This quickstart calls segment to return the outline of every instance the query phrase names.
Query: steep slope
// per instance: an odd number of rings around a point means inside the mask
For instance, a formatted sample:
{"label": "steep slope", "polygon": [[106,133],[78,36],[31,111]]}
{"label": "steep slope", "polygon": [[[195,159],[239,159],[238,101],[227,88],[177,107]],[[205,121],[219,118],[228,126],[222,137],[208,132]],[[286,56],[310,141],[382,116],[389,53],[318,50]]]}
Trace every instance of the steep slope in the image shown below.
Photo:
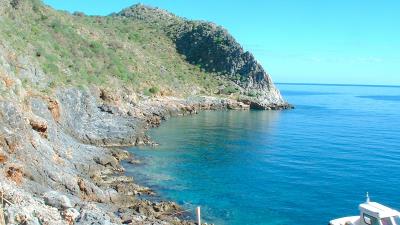
{"label": "steep slope", "polygon": [[165,11],[141,5],[137,5],[107,17],[86,16],[80,13],[71,14],[55,11],[36,0],[3,0],[2,25],[0,29],[0,37],[3,43],[16,51],[16,55],[23,56],[39,66],[43,71],[41,81],[27,77],[24,82],[43,92],[49,92],[61,85],[86,87],[91,85],[112,87],[116,89],[125,85],[139,94],[187,97],[194,95],[202,95],[226,97],[250,104],[252,108],[277,109],[288,107],[269,76],[249,52],[245,52],[242,48],[226,30],[211,23],[185,20]]}
{"label": "steep slope", "polygon": [[125,86],[139,93],[146,95],[165,95],[185,97],[191,95],[212,93],[217,87],[219,81],[214,77],[185,62],[175,48],[171,40],[163,33],[142,22],[133,22],[126,19],[117,19],[109,17],[91,17],[79,15],[73,16],[64,12],[59,12],[44,6],[39,1],[15,0],[15,6],[4,1],[2,8],[2,25],[0,29],[0,36],[2,43],[15,51],[15,55],[27,58],[33,63],[37,64],[43,71],[41,81],[31,78],[27,78],[23,82],[42,92],[52,92],[54,87],[65,86],[74,86],[87,87],[92,85],[109,87],[117,89],[121,86]]}
{"label": "steep slope", "polygon": [[[253,103],[251,107],[263,109],[273,105],[280,105],[282,106],[286,104],[279,92],[273,83],[270,76],[256,60],[250,52],[245,52],[238,42],[223,28],[212,23],[199,21],[193,21],[184,19],[167,12],[167,11],[139,4],[112,15],[121,17],[130,18],[134,21],[143,21],[161,28],[174,43],[178,52],[185,56],[186,61],[196,66],[209,73],[214,73],[223,78],[234,83],[234,87],[240,94],[240,99],[245,99]],[[226,92],[233,92],[236,90],[226,90]]]}

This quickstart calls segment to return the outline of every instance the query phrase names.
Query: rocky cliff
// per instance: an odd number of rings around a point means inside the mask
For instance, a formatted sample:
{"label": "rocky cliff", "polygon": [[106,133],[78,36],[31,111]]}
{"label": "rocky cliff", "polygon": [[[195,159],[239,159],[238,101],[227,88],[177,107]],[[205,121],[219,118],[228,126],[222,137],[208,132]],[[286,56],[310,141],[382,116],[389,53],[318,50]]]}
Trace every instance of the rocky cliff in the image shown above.
{"label": "rocky cliff", "polygon": [[[139,4],[112,15],[143,21],[150,24],[157,24],[171,39],[174,43],[178,52],[183,55],[187,62],[197,66],[209,73],[217,73],[218,75],[231,82],[231,90],[225,90],[227,93],[236,91],[240,93],[240,99],[251,104],[251,108],[259,109],[282,108],[290,107],[284,100],[278,90],[274,85],[270,76],[256,60],[250,52],[244,51],[241,46],[226,29],[213,23],[200,21],[193,21],[178,17],[164,10]],[[225,84],[222,88],[227,88]],[[224,93],[223,89],[220,92]]]}
{"label": "rocky cliff", "polygon": [[[212,24],[185,20],[164,11],[138,5],[113,16],[103,17],[86,16],[81,13],[70,13],[56,11],[37,0],[0,0],[0,194],[5,200],[2,206],[7,224],[193,224],[175,203],[160,200],[151,202],[144,198],[155,194],[150,189],[134,183],[133,178],[124,176],[124,169],[120,164],[121,160],[137,163],[133,156],[118,147],[147,144],[153,144],[145,132],[148,128],[158,126],[161,121],[173,116],[194,114],[199,110],[263,108],[261,109],[280,109],[288,107],[266,73],[250,54],[245,52],[226,31]],[[223,37],[221,43],[217,40],[217,34]],[[187,42],[199,43],[191,47]],[[211,51],[202,52],[201,47]]]}
{"label": "rocky cliff", "polygon": [[[172,202],[159,201],[151,203],[142,197],[155,195],[150,189],[134,183],[132,178],[124,176],[124,169],[120,164],[120,160],[127,160],[133,163],[137,163],[128,152],[116,147],[151,144],[151,142],[144,132],[149,127],[158,126],[161,121],[169,117],[196,113],[197,110],[208,109],[246,108],[246,105],[227,99],[204,97],[185,99],[170,97],[151,98],[138,96],[128,89],[114,90],[95,87],[82,89],[71,87],[58,87],[53,94],[45,94],[31,90],[23,85],[20,72],[13,71],[13,61],[8,58],[11,52],[2,46],[0,50],[0,130],[0,194],[5,200],[3,206],[6,224],[167,224],[195,224],[181,219],[186,217],[179,206]],[[24,75],[34,77],[39,68],[22,59],[17,61],[19,66],[25,70]]]}

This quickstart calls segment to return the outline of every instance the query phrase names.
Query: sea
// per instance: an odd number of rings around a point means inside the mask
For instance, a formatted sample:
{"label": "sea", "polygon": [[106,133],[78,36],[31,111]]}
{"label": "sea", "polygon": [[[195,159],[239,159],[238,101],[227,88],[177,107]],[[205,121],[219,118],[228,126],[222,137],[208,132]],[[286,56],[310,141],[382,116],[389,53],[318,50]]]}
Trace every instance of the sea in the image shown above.
{"label": "sea", "polygon": [[400,87],[392,86],[332,85],[301,84],[277,84],[286,100],[295,106],[294,110],[276,111],[205,111],[193,116],[171,118],[158,128],[150,130],[148,134],[160,145],[156,147],[137,147],[128,149],[143,163],[138,165],[124,164],[128,175],[132,175],[138,183],[148,186],[155,190],[160,198],[178,202],[193,215],[197,206],[201,207],[202,222],[226,225],[327,225],[331,219],[359,214],[358,205],[364,202],[367,191],[372,200],[396,209],[400,208]]}

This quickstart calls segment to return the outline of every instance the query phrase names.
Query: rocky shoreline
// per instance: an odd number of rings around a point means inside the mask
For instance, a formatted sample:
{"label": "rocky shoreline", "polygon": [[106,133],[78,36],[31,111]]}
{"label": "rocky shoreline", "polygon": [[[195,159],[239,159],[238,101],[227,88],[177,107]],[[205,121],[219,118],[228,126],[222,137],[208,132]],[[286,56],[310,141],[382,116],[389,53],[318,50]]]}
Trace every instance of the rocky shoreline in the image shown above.
{"label": "rocky shoreline", "polygon": [[138,95],[126,89],[115,92],[94,87],[90,89],[67,88],[59,89],[52,95],[33,94],[17,87],[19,82],[10,78],[13,82],[11,95],[0,100],[0,144],[1,168],[5,172],[0,174],[0,191],[11,204],[4,204],[4,213],[7,224],[194,224],[193,222],[182,220],[180,214],[182,210],[176,203],[164,201],[156,202],[145,200],[141,196],[154,195],[153,191],[135,183],[133,178],[124,175],[124,169],[120,163],[123,159],[134,162],[133,156],[119,147],[137,145],[152,144],[151,139],[144,134],[146,130],[159,124],[170,117],[195,114],[200,110],[234,109],[249,110],[249,105],[233,100],[199,96],[186,99],[160,96],[153,98]]}
{"label": "rocky shoreline", "polygon": [[249,52],[245,52],[229,33],[221,27],[200,21],[189,21],[158,9],[137,5],[111,16],[93,17],[56,11],[37,0],[0,0],[0,20],[4,26],[0,26],[0,130],[0,195],[3,199],[0,209],[0,223],[37,225],[86,224],[110,225],[119,224],[195,224],[191,221],[186,221],[180,206],[173,202],[146,200],[145,196],[151,196],[155,193],[148,188],[136,184],[134,178],[124,175],[123,160],[135,162],[133,156],[121,148],[125,146],[146,145],[154,144],[145,132],[170,117],[196,114],[199,110],[278,110],[292,108],[283,98],[267,73]]}

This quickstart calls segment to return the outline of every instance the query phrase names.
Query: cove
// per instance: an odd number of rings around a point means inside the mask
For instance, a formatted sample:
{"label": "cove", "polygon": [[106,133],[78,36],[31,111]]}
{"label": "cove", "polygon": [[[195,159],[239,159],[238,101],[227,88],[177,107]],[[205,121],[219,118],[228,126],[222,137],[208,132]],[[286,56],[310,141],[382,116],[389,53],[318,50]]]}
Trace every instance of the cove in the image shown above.
{"label": "cove", "polygon": [[[327,224],[330,219],[347,215],[357,215],[359,203],[364,201],[365,192],[369,191],[372,199],[395,208],[400,209],[398,190],[400,183],[400,109],[400,101],[389,101],[400,94],[400,87],[289,85],[278,86],[288,101],[296,106],[295,110],[279,111],[226,111],[202,112],[194,116],[172,118],[164,123],[158,128],[150,130],[149,135],[161,146],[153,147],[142,147],[129,149],[144,163],[140,165],[125,165],[127,172],[139,182],[152,188],[163,198],[177,202],[190,210],[199,204],[202,208],[203,219],[208,223],[223,224],[239,224],[294,225]],[[359,96],[380,96],[372,98],[364,98]],[[381,101],[387,97],[388,101]]]}

